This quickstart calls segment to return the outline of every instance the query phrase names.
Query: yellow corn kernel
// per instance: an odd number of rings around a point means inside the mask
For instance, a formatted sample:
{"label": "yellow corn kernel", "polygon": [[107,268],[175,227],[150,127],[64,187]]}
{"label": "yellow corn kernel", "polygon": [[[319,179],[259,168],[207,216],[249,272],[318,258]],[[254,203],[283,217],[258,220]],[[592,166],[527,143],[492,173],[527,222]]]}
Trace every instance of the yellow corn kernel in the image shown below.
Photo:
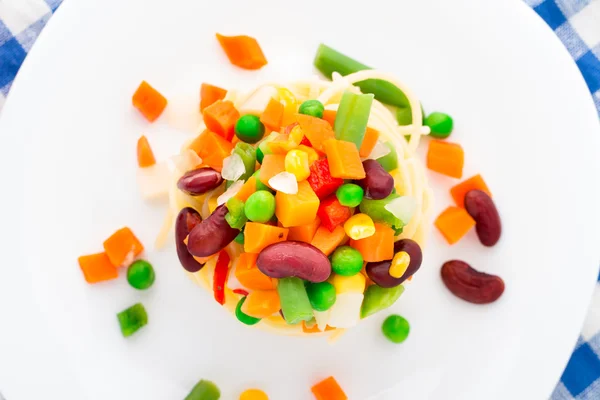
{"label": "yellow corn kernel", "polygon": [[306,152],[299,150],[290,150],[285,157],[285,170],[295,176],[297,181],[299,182],[307,179],[310,174],[308,154]]}
{"label": "yellow corn kernel", "polygon": [[366,285],[366,280],[364,276],[360,273],[352,276],[344,276],[336,274],[331,278],[331,282],[336,290],[336,294],[346,293],[348,292],[363,293],[365,289]]}
{"label": "yellow corn kernel", "polygon": [[286,88],[279,88],[278,92],[280,99],[284,106],[284,114],[282,120],[282,126],[286,126],[293,123],[295,119],[294,117],[296,113],[298,108],[298,104],[297,100],[291,91]]}
{"label": "yellow corn kernel", "polygon": [[373,220],[366,214],[360,213],[354,215],[347,220],[344,224],[344,229],[346,233],[351,239],[356,240],[363,239],[372,236],[375,232],[375,228]]}
{"label": "yellow corn kernel", "polygon": [[301,127],[297,125],[292,128],[292,129],[289,134],[288,141],[291,147],[292,146],[295,148],[299,146],[304,137],[304,134]]}
{"label": "yellow corn kernel", "polygon": [[316,150],[312,148],[305,145],[299,145],[297,149],[306,152],[308,155],[308,161],[310,167],[315,161],[319,160],[319,155]]}
{"label": "yellow corn kernel", "polygon": [[403,196],[405,191],[405,189],[403,183],[402,175],[399,169],[398,168],[389,172],[389,174],[393,177],[394,181],[394,188],[396,189],[396,193],[401,196]]}
{"label": "yellow corn kernel", "polygon": [[410,261],[410,256],[407,252],[401,251],[396,254],[392,260],[389,270],[389,274],[394,278],[398,278],[402,277],[408,268]]}
{"label": "yellow corn kernel", "polygon": [[210,213],[213,213],[214,211],[218,206],[217,202],[218,196],[212,196],[208,201],[208,205]]}

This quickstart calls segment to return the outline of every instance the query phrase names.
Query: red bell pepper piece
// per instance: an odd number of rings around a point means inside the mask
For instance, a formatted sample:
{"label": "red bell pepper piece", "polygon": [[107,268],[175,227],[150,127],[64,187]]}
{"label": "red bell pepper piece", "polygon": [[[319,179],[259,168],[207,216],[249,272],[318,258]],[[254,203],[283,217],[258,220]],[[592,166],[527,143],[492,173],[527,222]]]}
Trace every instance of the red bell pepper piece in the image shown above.
{"label": "red bell pepper piece", "polygon": [[303,136],[302,141],[301,139],[300,145],[304,145],[312,148],[312,145],[309,140],[306,136]]}
{"label": "red bell pepper piece", "polygon": [[230,258],[228,254],[224,249],[219,254],[215,268],[214,273],[213,281],[213,285],[214,297],[216,301],[222,305],[225,303],[225,293],[224,291],[229,271]]}
{"label": "red bell pepper piece", "polygon": [[329,165],[327,159],[322,159],[314,162],[310,167],[310,174],[307,180],[313,190],[319,199],[322,199],[335,192],[339,186],[343,185],[344,180],[340,178],[335,178],[331,176]]}
{"label": "red bell pepper piece", "polygon": [[320,202],[320,205],[317,214],[321,221],[321,224],[330,231],[334,231],[336,227],[342,224],[351,217],[352,211],[349,207],[341,205],[336,196],[332,195]]}
{"label": "red bell pepper piece", "polygon": [[233,290],[233,293],[239,294],[243,296],[247,296],[249,293],[249,292],[243,289],[239,288]]}

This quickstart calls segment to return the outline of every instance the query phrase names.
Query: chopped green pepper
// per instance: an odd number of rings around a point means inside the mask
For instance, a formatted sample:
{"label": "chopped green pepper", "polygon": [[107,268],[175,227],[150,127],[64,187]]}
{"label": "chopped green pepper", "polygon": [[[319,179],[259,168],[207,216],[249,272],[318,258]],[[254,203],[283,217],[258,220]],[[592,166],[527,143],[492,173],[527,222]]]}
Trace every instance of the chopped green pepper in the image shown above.
{"label": "chopped green pepper", "polygon": [[370,285],[367,289],[364,294],[363,302],[361,308],[361,318],[365,318],[393,305],[398,298],[402,295],[404,288],[402,285],[390,288],[383,288],[377,285]]}
{"label": "chopped green pepper", "polygon": [[363,199],[359,207],[361,212],[368,215],[375,222],[384,223],[396,230],[402,229],[404,225],[402,221],[385,208],[385,206],[395,199],[401,197],[396,194],[391,194],[384,199],[379,200]]}
{"label": "chopped green pepper", "polygon": [[241,309],[246,299],[246,295],[239,300],[235,310],[235,314],[238,320],[243,323],[247,325],[254,325],[258,323],[261,319],[249,316],[242,311]]}
{"label": "chopped green pepper", "polygon": [[371,109],[373,98],[373,94],[357,94],[347,91],[343,95],[337,111],[334,125],[335,135],[336,139],[355,143],[358,150],[360,148],[364,138]]}
{"label": "chopped green pepper", "polygon": [[236,243],[241,244],[243,245],[245,242],[244,233],[243,231],[239,233],[234,240]]}
{"label": "chopped green pepper", "polygon": [[124,337],[129,337],[137,331],[148,323],[148,317],[146,311],[144,307],[141,303],[137,303],[132,306],[128,308],[117,314],[117,317],[120,325],[121,331]]}
{"label": "chopped green pepper", "polygon": [[390,153],[384,156],[377,159],[376,161],[388,172],[398,168],[397,152],[395,146],[390,142],[383,143],[390,149]]}
{"label": "chopped green pepper", "polygon": [[194,387],[190,393],[186,396],[184,400],[218,400],[220,397],[220,391],[218,387],[212,382],[207,380],[200,380]]}
{"label": "chopped green pepper", "polygon": [[302,279],[295,277],[288,277],[279,279],[277,288],[281,304],[281,309],[283,313],[285,321],[289,324],[295,325],[303,321],[310,321],[313,317],[313,310]]}
{"label": "chopped green pepper", "polygon": [[245,168],[245,173],[238,179],[246,181],[253,174],[255,170],[256,158],[256,151],[254,147],[247,143],[242,142],[238,142],[232,152],[238,154],[241,158],[244,164]]}
{"label": "chopped green pepper", "polygon": [[[332,73],[337,72],[343,76],[363,70],[371,69],[371,68],[323,44],[320,44],[315,57],[314,62],[315,67],[328,78],[331,79]],[[373,93],[376,99],[383,103],[398,107],[405,107],[410,104],[405,94],[400,89],[389,82],[379,79],[368,79],[354,84],[359,87],[363,93]]]}

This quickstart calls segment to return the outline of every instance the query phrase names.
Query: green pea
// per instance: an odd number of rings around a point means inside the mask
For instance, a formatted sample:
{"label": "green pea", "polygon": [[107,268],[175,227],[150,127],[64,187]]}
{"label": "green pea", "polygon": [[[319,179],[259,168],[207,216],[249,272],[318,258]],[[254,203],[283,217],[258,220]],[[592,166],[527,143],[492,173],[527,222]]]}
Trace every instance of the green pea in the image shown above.
{"label": "green pea", "polygon": [[359,186],[355,184],[348,183],[342,185],[338,188],[336,192],[336,196],[341,205],[349,207],[355,207],[359,205],[363,199],[364,194],[364,190]]}
{"label": "green pea", "polygon": [[261,191],[262,190],[267,191],[271,193],[273,193],[273,191],[266,185],[260,180],[260,169],[259,169],[252,175],[255,177],[256,189],[257,191]]}
{"label": "green pea", "polygon": [[238,320],[243,323],[247,325],[253,325],[258,323],[262,319],[252,317],[242,312],[241,308],[246,299],[245,295],[239,301],[236,307],[235,314]]}
{"label": "green pea", "polygon": [[353,276],[360,272],[363,266],[363,257],[359,251],[349,246],[339,246],[334,252],[332,258],[332,268],[335,273],[344,276]]}
{"label": "green pea", "polygon": [[300,105],[299,109],[299,113],[319,118],[322,118],[324,111],[324,105],[320,101],[316,100],[306,100]]}
{"label": "green pea", "polygon": [[396,343],[402,343],[408,337],[410,330],[410,326],[408,321],[400,315],[392,314],[386,318],[382,325],[382,332],[391,342]]}
{"label": "green pea", "polygon": [[135,288],[141,290],[147,289],[152,286],[155,280],[155,273],[151,264],[144,260],[137,260],[130,265],[127,270],[127,279],[130,285]]}
{"label": "green pea", "polygon": [[235,133],[238,138],[243,141],[247,143],[255,143],[262,139],[265,131],[265,128],[258,116],[247,114],[249,115],[244,115],[239,118],[235,125]]}
{"label": "green pea", "polygon": [[233,197],[228,200],[226,204],[228,211],[225,217],[225,219],[231,228],[238,229],[242,229],[247,221],[247,218],[245,214],[245,203],[235,197]]}
{"label": "green pea", "polygon": [[234,240],[236,243],[241,244],[243,245],[245,242],[244,233],[243,231],[239,233]]}
{"label": "green pea", "polygon": [[248,219],[254,222],[266,223],[272,218],[275,212],[275,197],[270,192],[263,190],[258,190],[247,199],[244,209],[245,214]]}
{"label": "green pea", "polygon": [[148,323],[148,317],[146,311],[144,307],[141,303],[137,303],[121,312],[116,315],[118,319],[121,331],[124,337],[128,337],[144,326]]}
{"label": "green pea", "polygon": [[184,400],[218,400],[220,397],[220,391],[218,387],[212,382],[207,380],[200,380],[194,387],[190,393],[186,396]]}
{"label": "green pea", "polygon": [[431,128],[430,136],[435,138],[442,139],[447,138],[451,133],[453,129],[453,119],[447,114],[439,112],[433,112],[426,117],[424,123],[427,126]]}
{"label": "green pea", "polygon": [[259,164],[262,164],[262,162],[264,158],[264,154],[260,147],[257,147],[256,150],[256,157]]}
{"label": "green pea", "polygon": [[335,287],[331,283],[327,282],[322,282],[318,283],[307,283],[306,288],[307,292],[312,308],[317,311],[325,311],[329,309],[335,303],[336,299],[336,294]]}

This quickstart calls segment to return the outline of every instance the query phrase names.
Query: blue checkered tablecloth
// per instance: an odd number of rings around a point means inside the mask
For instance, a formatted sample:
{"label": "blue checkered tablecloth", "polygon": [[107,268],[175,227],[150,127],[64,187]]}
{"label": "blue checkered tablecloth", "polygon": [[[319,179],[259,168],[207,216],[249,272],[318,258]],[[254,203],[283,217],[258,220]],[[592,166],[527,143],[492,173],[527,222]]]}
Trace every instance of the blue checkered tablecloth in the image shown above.
{"label": "blue checkered tablecloth", "polygon": [[[584,76],[600,116],[600,0],[525,0],[546,22],[556,33],[569,51]],[[0,0],[0,111],[20,66],[38,35],[52,14],[58,7],[62,0]],[[600,400],[600,283],[595,292],[586,322],[571,358],[552,396],[552,400],[582,399],[591,400]]]}

